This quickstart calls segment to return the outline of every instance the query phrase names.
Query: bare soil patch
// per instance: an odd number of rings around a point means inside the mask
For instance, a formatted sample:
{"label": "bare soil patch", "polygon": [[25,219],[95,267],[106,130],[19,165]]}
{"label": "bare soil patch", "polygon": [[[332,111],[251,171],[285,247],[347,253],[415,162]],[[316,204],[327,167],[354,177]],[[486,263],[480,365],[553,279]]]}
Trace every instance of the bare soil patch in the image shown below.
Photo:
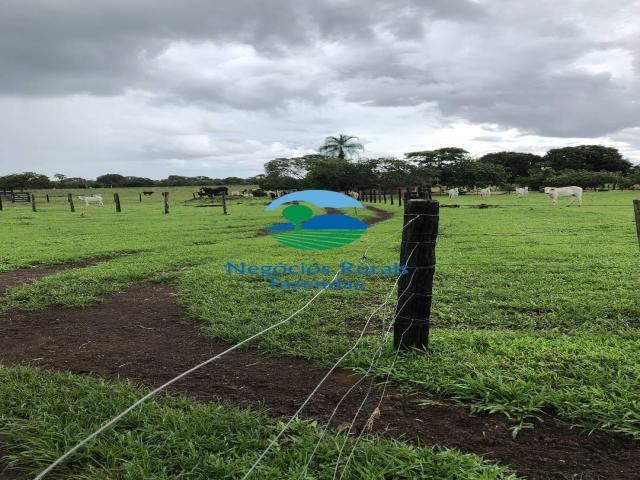
{"label": "bare soil patch", "polygon": [[[366,209],[375,213],[375,216],[367,216],[362,219],[366,224],[370,226],[393,217],[393,213],[386,210],[371,206],[365,206]],[[325,208],[326,212],[330,214],[344,214],[344,212],[338,209],[332,208]]]}
{"label": "bare soil patch", "polygon": [[[227,347],[203,337],[196,323],[187,319],[185,312],[174,303],[170,286],[144,283],[107,298],[103,303],[83,309],[54,308],[37,312],[11,312],[0,316],[0,363],[8,365],[25,364],[115,379],[124,377],[153,388]],[[381,416],[373,423],[373,432],[424,444],[439,444],[477,453],[511,466],[520,473],[534,479],[637,479],[640,468],[640,443],[619,436],[597,431],[591,433],[569,428],[550,417],[530,430],[523,431],[513,441],[508,418],[498,415],[471,415],[466,408],[448,405],[418,406],[414,398],[403,397],[396,388],[389,388],[381,408]],[[235,351],[174,385],[172,392],[185,393],[202,401],[219,400],[247,406],[264,406],[272,415],[291,415],[326,372],[302,359],[270,356],[255,350]],[[333,374],[303,412],[306,417],[326,421],[340,398],[361,377],[340,369]],[[337,413],[332,426],[341,426],[350,422],[368,387],[369,378],[356,387]],[[380,393],[377,389],[369,401],[359,424],[360,429],[378,403]]]}
{"label": "bare soil patch", "polygon": [[92,257],[76,262],[52,265],[46,265],[20,269],[4,273],[0,273],[0,295],[5,294],[8,289],[26,283],[48,276],[67,269],[76,268],[80,268],[93,265],[114,257],[108,256]]}

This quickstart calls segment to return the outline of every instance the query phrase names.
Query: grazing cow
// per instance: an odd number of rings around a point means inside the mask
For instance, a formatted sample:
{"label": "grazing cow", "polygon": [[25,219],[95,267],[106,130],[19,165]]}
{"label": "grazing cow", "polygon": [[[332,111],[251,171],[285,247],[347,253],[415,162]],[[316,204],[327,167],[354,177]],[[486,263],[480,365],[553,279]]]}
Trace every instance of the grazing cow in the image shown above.
{"label": "grazing cow", "polygon": [[231,191],[230,194],[232,196],[241,196],[241,192],[237,191]]}
{"label": "grazing cow", "polygon": [[347,194],[349,196],[356,200],[358,200],[360,195],[359,196],[359,192],[355,191],[348,191]]}
{"label": "grazing cow", "polygon": [[453,188],[448,190],[448,195],[449,199],[454,199],[458,198],[459,194],[459,190],[458,187]]}
{"label": "grazing cow", "polygon": [[528,195],[528,187],[524,187],[520,188],[521,187],[516,187],[515,191],[518,198],[522,198]]}
{"label": "grazing cow", "polygon": [[84,202],[86,207],[88,207],[90,202],[91,203],[95,203],[100,206],[104,206],[102,196],[98,194],[95,194],[91,196],[78,196],[79,200]]}
{"label": "grazing cow", "polygon": [[152,195],[155,192],[153,191],[143,191],[143,193],[142,191],[143,195],[148,196]]}
{"label": "grazing cow", "polygon": [[484,199],[489,197],[491,193],[490,187],[486,187],[481,189],[480,192],[481,197]]}
{"label": "grazing cow", "polygon": [[569,186],[567,187],[544,187],[544,191],[551,199],[553,204],[557,206],[559,197],[574,197],[571,201],[567,206],[573,205],[577,200],[580,207],[582,204],[582,200],[583,188],[576,186]]}
{"label": "grazing cow", "polygon": [[197,193],[199,197],[208,197],[212,198],[217,195],[222,195],[222,193],[228,196],[228,187],[214,187],[216,188],[208,187],[201,187]]}
{"label": "grazing cow", "polygon": [[277,197],[277,193],[274,191],[265,191],[264,193],[272,199],[275,199]]}

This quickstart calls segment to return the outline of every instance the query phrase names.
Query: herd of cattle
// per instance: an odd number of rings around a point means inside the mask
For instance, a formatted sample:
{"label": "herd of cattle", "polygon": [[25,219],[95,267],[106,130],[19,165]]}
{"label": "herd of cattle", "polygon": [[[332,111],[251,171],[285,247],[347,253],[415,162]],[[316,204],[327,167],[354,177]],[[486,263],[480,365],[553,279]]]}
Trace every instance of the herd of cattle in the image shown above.
{"label": "herd of cattle", "polygon": [[[544,193],[548,195],[553,204],[558,204],[558,199],[561,197],[573,197],[569,205],[573,204],[577,201],[579,205],[582,205],[582,200],[583,188],[576,186],[568,186],[566,187],[544,187]],[[523,198],[527,196],[529,192],[529,187],[516,187],[515,191],[517,198]],[[454,199],[458,198],[460,192],[458,187],[454,187],[447,191],[449,199]],[[489,187],[478,190],[480,195],[484,199],[488,198],[491,194],[491,189]]]}
{"label": "herd of cattle", "polygon": [[[548,195],[554,205],[557,204],[560,197],[573,197],[569,205],[573,204],[577,201],[578,205],[582,205],[582,200],[583,188],[576,186],[570,186],[566,187],[544,187],[544,193]],[[246,189],[241,191],[232,191],[231,196],[248,198],[253,197],[268,197],[274,200],[278,195],[276,191],[254,190],[250,190]],[[229,191],[227,187],[203,187],[196,193],[200,198],[207,197],[212,198],[216,196],[225,195],[229,195]],[[90,196],[78,196],[78,199],[83,202],[88,207],[90,203],[94,203],[100,206],[104,206],[103,199],[100,194],[94,194]],[[528,187],[516,187],[515,191],[517,198],[523,198],[527,196],[529,192]],[[461,190],[457,187],[447,190],[449,199],[458,199]],[[486,199],[492,194],[490,186],[479,190],[480,198]],[[354,191],[349,191],[348,194],[356,200],[359,198],[359,193]],[[143,195],[147,196],[154,194],[151,191],[145,191]]]}

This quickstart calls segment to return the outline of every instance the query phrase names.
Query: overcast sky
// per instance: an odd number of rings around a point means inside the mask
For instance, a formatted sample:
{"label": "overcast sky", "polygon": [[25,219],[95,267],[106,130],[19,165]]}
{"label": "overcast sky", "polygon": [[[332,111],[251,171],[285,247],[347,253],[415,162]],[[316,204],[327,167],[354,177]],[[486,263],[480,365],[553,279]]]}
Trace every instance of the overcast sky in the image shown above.
{"label": "overcast sky", "polygon": [[640,163],[640,2],[625,0],[188,0],[0,0],[0,175],[23,170],[91,177],[110,172],[159,178],[169,175],[247,176],[261,172],[264,161],[281,156],[296,156],[316,151],[325,136],[343,132],[361,137],[367,156],[398,155],[413,150],[461,145],[477,156],[490,151],[511,150],[544,153],[548,148],[585,143],[599,143],[618,147],[628,159]]}

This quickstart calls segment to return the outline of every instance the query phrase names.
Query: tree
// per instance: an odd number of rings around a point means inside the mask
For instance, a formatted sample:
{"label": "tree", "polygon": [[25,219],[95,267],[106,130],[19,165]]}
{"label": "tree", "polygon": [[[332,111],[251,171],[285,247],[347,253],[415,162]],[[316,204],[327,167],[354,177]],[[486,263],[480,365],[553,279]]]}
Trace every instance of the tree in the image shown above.
{"label": "tree", "polygon": [[117,174],[107,174],[96,177],[96,181],[99,186],[108,188],[113,187],[120,187],[124,185],[126,179],[123,175]]}
{"label": "tree", "polygon": [[358,152],[364,150],[364,146],[362,144],[355,141],[358,137],[343,134],[339,134],[337,137],[333,136],[326,137],[323,146],[320,147],[319,152],[322,154],[332,157],[336,157],[340,159],[344,159],[351,156],[357,156]]}
{"label": "tree", "polygon": [[22,173],[11,174],[0,178],[0,187],[5,188],[17,188],[21,190],[33,188],[48,188],[52,185],[50,179],[45,175],[32,172],[24,172]]}
{"label": "tree", "polygon": [[308,164],[307,169],[307,174],[304,179],[303,184],[306,188],[316,188],[339,191],[345,191],[351,189],[354,185],[354,179],[358,172],[356,165],[345,158],[335,157],[323,157],[315,159]]}
{"label": "tree", "polygon": [[544,160],[540,156],[529,153],[525,153],[504,151],[504,152],[489,153],[479,158],[479,162],[490,163],[496,165],[501,165],[506,171],[508,175],[508,179],[511,183],[518,177],[523,177],[528,175],[530,170],[537,167]]}
{"label": "tree", "polygon": [[598,145],[579,145],[581,146],[567,147],[549,150],[544,158],[549,164],[553,168],[557,171],[570,169],[576,170],[605,171],[627,173],[631,167],[631,164],[628,160],[624,159],[617,149],[615,148]]}
{"label": "tree", "polygon": [[410,160],[414,161],[420,165],[433,167],[441,170],[446,165],[456,163],[470,158],[469,156],[469,152],[461,148],[455,147],[447,147],[428,151],[418,151],[405,153],[405,157]]}
{"label": "tree", "polygon": [[442,180],[445,185],[471,187],[485,187],[493,185],[500,185],[505,183],[508,177],[507,173],[503,166],[490,163],[476,161],[470,158],[466,158],[457,162],[445,166],[442,170]]}

